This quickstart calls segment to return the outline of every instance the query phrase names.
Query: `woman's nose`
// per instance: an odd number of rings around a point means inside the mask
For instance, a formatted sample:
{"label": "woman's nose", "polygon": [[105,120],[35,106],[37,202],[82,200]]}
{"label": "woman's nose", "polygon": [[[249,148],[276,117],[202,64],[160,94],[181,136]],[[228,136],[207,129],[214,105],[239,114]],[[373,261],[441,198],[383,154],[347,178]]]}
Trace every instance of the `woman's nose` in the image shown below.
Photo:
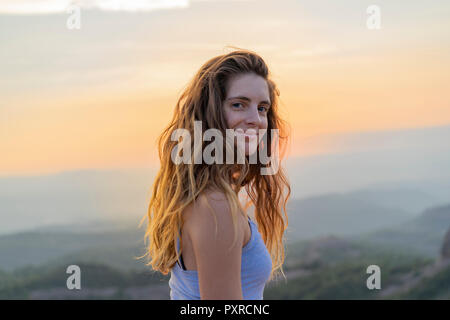
{"label": "woman's nose", "polygon": [[258,111],[258,107],[256,104],[255,106],[251,106],[248,110],[246,117],[246,120],[247,124],[253,124],[258,125],[261,123],[261,119],[260,115]]}

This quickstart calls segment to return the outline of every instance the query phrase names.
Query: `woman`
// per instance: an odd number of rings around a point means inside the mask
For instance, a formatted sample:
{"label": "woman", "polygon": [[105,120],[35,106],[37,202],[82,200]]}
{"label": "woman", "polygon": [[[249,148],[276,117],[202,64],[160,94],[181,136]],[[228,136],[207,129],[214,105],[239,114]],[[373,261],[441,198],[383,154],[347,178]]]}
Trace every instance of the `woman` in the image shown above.
{"label": "woman", "polygon": [[[269,163],[250,161],[250,157],[263,150],[270,156],[274,153],[274,132],[278,134],[281,150],[285,145],[285,126],[278,114],[278,90],[269,76],[268,68],[261,56],[246,50],[239,50],[210,59],[202,66],[178,100],[172,120],[159,138],[159,152],[161,167],[154,182],[148,212],[148,226],[145,236],[149,244],[146,254],[150,257],[148,265],[165,275],[171,272],[171,277],[169,282],[171,299],[263,299],[264,284],[279,271],[284,275],[282,267],[284,259],[283,235],[287,225],[286,203],[290,195],[290,187],[282,169],[273,170],[271,174],[261,174],[262,170],[272,165],[275,160],[271,157]],[[231,161],[175,161],[183,154],[183,160],[191,160],[197,155],[205,155],[208,141],[195,142],[195,124],[200,124],[203,131],[213,128],[225,136],[230,132],[235,133],[230,140],[228,135],[222,150],[215,149],[215,155],[220,151],[231,152]],[[182,141],[193,153],[179,152],[180,136],[175,134],[180,128],[186,131]],[[255,223],[247,214],[246,209],[254,204]],[[248,201],[241,205],[240,198],[241,190],[246,192]],[[262,141],[267,142],[257,144],[257,149],[253,148],[255,140]],[[243,161],[236,160],[244,154]]]}

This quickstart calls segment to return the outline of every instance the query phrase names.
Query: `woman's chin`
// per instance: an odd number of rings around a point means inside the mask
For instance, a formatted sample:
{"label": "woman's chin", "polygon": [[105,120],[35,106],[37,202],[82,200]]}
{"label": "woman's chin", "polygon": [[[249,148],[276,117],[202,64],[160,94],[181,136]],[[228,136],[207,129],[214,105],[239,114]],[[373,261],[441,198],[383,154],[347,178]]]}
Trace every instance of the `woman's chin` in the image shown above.
{"label": "woman's chin", "polygon": [[250,142],[245,142],[245,148],[244,152],[245,156],[249,157],[250,156],[256,153],[258,149],[256,145],[254,143]]}

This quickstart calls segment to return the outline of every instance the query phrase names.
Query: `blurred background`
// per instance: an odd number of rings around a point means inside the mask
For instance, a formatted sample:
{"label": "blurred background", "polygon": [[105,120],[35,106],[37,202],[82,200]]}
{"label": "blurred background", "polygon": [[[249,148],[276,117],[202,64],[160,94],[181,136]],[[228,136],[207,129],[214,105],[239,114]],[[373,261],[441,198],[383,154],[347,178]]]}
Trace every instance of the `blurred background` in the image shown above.
{"label": "blurred background", "polygon": [[[288,206],[287,252],[284,268],[287,278],[267,283],[263,299],[450,299],[450,2],[444,1],[377,0],[377,14],[367,10],[373,1],[355,0],[281,0],[277,1],[257,0],[126,1],[0,0],[0,299],[169,299],[168,277],[154,272],[138,257],[144,253],[144,228],[137,225],[146,212],[151,188],[159,163],[155,140],[170,119],[179,95],[188,81],[207,59],[233,50],[229,45],[256,51],[265,59],[281,92],[281,115],[291,124],[291,142],[284,163],[293,190]],[[66,268],[73,263],[82,269],[81,290],[66,289]],[[369,290],[366,285],[368,265],[381,267],[381,290]],[[371,29],[373,19],[377,19],[379,28]],[[72,28],[74,20],[80,22],[79,28]]]}

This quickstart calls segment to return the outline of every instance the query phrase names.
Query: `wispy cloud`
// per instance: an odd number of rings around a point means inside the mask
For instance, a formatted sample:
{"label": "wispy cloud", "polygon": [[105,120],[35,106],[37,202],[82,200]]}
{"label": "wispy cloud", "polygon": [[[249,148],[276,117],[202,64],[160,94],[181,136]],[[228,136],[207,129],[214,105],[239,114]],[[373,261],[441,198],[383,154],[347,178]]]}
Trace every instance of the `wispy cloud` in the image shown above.
{"label": "wispy cloud", "polygon": [[142,11],[151,11],[163,9],[188,8],[190,4],[190,0],[5,0],[0,2],[0,14],[39,14],[60,13],[65,12],[72,5],[76,5],[83,9],[97,9],[107,11],[127,11],[131,12]]}

